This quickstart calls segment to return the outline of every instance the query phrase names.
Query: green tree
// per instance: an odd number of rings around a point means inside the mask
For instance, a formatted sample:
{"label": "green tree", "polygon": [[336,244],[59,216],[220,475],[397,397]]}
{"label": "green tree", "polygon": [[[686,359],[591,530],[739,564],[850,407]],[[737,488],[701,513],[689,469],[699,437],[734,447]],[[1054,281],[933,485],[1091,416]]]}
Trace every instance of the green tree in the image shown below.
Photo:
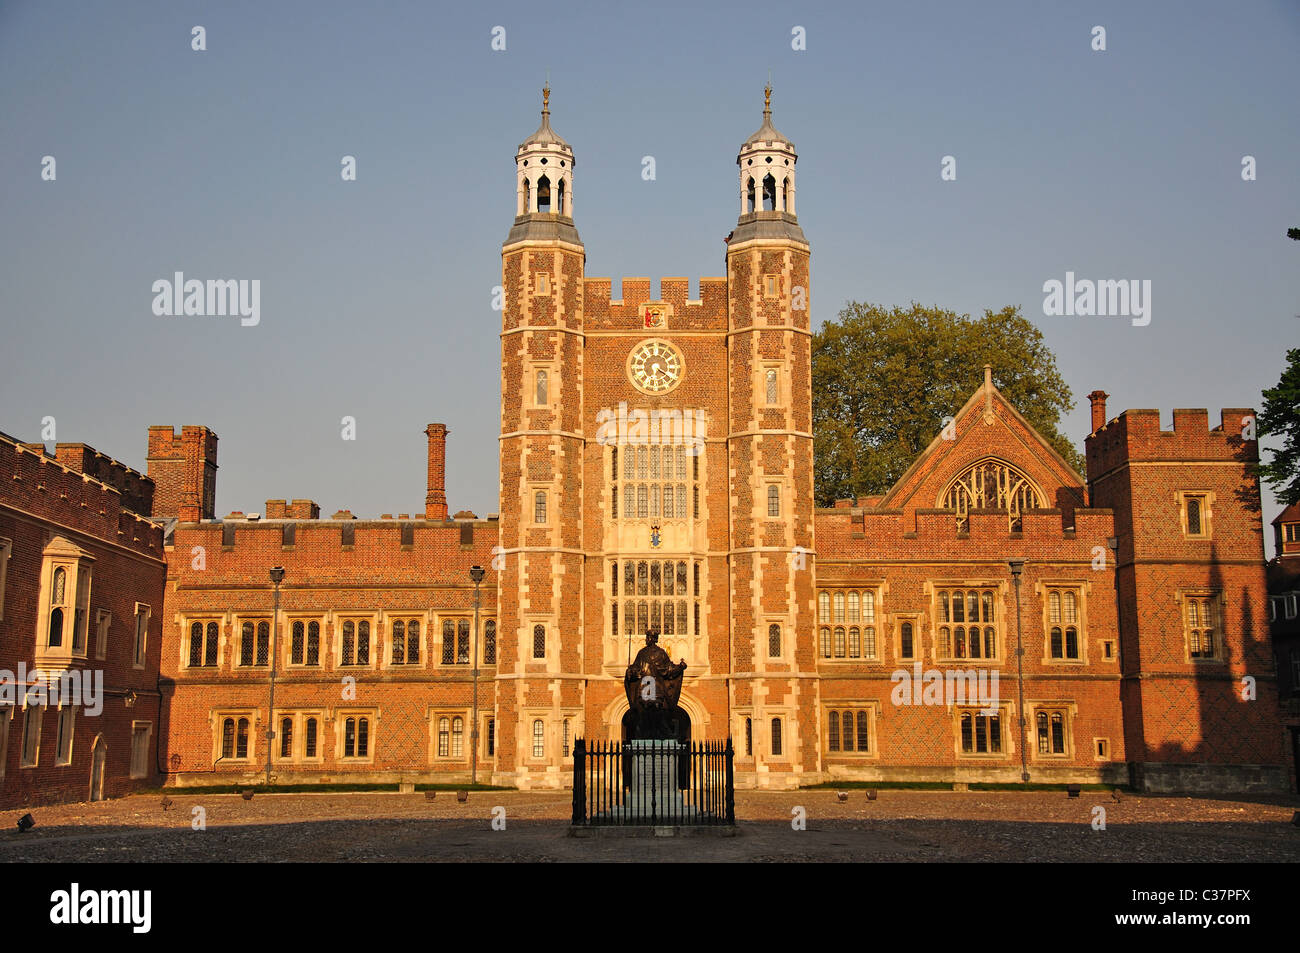
{"label": "green tree", "polygon": [[1300,501],[1300,348],[1287,351],[1287,365],[1277,386],[1262,391],[1263,407],[1257,418],[1257,434],[1262,441],[1265,437],[1278,437],[1282,439],[1281,449],[1271,450],[1271,462],[1259,466],[1258,470],[1263,481],[1267,483],[1284,506]]}
{"label": "green tree", "polygon": [[1006,307],[977,319],[913,302],[909,310],[849,301],[836,320],[827,322],[813,336],[812,353],[815,490],[818,506],[833,506],[834,499],[879,494],[888,490],[941,430],[945,416],[954,416],[983,381],[983,364],[992,364],[994,383],[1012,404],[1072,466],[1081,471],[1083,461],[1073,443],[1057,430],[1061,415],[1074,407],[1072,396],[1039,329],[1020,314],[1018,307]]}

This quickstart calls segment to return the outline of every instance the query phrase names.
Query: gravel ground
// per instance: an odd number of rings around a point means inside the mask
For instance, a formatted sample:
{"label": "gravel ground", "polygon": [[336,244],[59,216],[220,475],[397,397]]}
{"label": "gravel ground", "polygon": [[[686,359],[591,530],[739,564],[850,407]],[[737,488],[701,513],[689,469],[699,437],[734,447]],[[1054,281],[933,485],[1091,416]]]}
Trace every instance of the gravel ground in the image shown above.
{"label": "gravel ground", "polygon": [[[1001,861],[1068,862],[1300,861],[1300,828],[1290,823],[1300,799],[1287,797],[1249,799],[1125,796],[1117,803],[1106,792],[1085,792],[1076,800],[1057,792],[954,792],[882,791],[874,803],[857,789],[841,804],[834,791],[737,792],[738,837],[568,837],[571,802],[568,792],[472,792],[464,805],[447,791],[430,801],[422,794],[383,793],[257,795],[249,802],[235,795],[168,794],[168,809],[159,795],[31,809],[38,826],[22,835],[15,826],[25,809],[0,812],[0,862],[216,862],[705,860],[710,861]],[[506,831],[491,830],[492,809],[505,807]],[[1106,830],[1092,830],[1093,807],[1105,807]],[[793,808],[806,811],[806,830],[792,830]],[[192,830],[195,806],[206,812],[206,830]]]}

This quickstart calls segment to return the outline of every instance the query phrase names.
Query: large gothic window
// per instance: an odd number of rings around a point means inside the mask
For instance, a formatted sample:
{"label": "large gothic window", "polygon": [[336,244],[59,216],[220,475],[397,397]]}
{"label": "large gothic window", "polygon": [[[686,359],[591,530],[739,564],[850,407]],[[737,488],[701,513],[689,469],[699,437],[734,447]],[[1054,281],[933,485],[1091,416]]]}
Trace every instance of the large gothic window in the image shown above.
{"label": "large gothic window", "polygon": [[1023,473],[1011,466],[995,459],[985,459],[969,468],[950,484],[941,497],[940,507],[956,511],[959,529],[966,532],[969,528],[969,512],[974,509],[998,510],[1007,513],[1011,532],[1021,531],[1023,512],[1028,509],[1040,508],[1046,505],[1043,494]]}

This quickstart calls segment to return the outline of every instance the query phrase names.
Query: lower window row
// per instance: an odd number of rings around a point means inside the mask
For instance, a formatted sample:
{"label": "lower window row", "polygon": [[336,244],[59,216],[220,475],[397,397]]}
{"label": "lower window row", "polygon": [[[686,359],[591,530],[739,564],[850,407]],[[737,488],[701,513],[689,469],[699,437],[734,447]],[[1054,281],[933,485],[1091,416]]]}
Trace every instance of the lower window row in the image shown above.
{"label": "lower window row", "polygon": [[[827,754],[872,754],[875,749],[874,733],[876,713],[872,708],[833,708],[823,713],[823,746]],[[960,754],[995,755],[1008,752],[1006,729],[1011,716],[1002,710],[994,713],[975,709],[959,711],[956,724]],[[1039,708],[1034,710],[1030,723],[1029,743],[1039,756],[1069,756],[1072,752],[1070,741],[1070,712],[1065,708]],[[756,746],[755,732],[766,728],[765,753],[778,757],[784,754],[783,719],[778,717],[765,722],[746,717],[743,721],[743,738],[740,752],[746,757],[753,757]],[[1109,756],[1106,739],[1095,739],[1095,756],[1101,760]]]}
{"label": "lower window row", "polygon": [[[283,762],[322,761],[326,751],[332,749],[334,759],[367,761],[373,758],[375,719],[373,713],[337,713],[331,721],[321,713],[291,713],[277,715],[276,733],[272,741],[275,760]],[[218,761],[250,761],[256,758],[254,739],[257,720],[251,713],[225,715],[220,719]],[[439,759],[467,759],[468,719],[461,714],[434,714],[431,720],[432,742],[432,757]],[[495,754],[495,720],[490,718],[484,721],[483,753],[490,758]],[[332,744],[327,740],[329,731],[333,731]]]}

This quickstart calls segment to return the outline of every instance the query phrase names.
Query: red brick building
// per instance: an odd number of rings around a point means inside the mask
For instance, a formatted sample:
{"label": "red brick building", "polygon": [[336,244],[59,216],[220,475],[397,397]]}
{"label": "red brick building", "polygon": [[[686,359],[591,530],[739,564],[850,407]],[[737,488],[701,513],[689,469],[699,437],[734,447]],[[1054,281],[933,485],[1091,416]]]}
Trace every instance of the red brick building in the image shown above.
{"label": "red brick building", "polygon": [[[1253,442],[1240,439],[1246,410],[1226,410],[1213,430],[1206,411],[1176,411],[1173,431],[1161,431],[1157,411],[1130,411],[1108,421],[1104,394],[1094,391],[1086,479],[1044,441],[994,386],[1015,368],[986,368],[985,382],[888,494],[814,508],[809,245],[796,216],[796,148],[765,118],[737,155],[739,219],[727,240],[725,276],[700,278],[695,299],[687,278],[624,278],[616,300],[610,278],[588,277],[573,209],[574,151],[551,127],[545,99],[541,126],[516,151],[516,216],[502,249],[500,515],[449,514],[444,485],[447,427],[429,425],[425,512],[360,520],[343,510],[324,520],[311,500],[267,500],[264,512],[215,518],[216,435],[200,427],[150,429],[149,472],[168,535],[161,681],[165,714],[159,756],[172,783],[190,785],[260,778],[268,765],[278,781],[484,780],[527,788],[569,784],[575,738],[620,738],[627,708],[621,676],[648,628],[688,666],[680,700],[692,739],[735,738],[739,785],[783,788],[830,779],[966,781],[1132,781],[1148,789],[1281,789],[1288,771],[1270,645]],[[476,626],[474,566],[485,567]]]}
{"label": "red brick building", "polygon": [[81,443],[59,443],[51,456],[41,444],[23,444],[0,434],[0,808],[117,796],[162,782],[157,756],[162,709],[157,680],[161,650],[164,562],[162,529],[149,519],[155,487],[151,479]]}

